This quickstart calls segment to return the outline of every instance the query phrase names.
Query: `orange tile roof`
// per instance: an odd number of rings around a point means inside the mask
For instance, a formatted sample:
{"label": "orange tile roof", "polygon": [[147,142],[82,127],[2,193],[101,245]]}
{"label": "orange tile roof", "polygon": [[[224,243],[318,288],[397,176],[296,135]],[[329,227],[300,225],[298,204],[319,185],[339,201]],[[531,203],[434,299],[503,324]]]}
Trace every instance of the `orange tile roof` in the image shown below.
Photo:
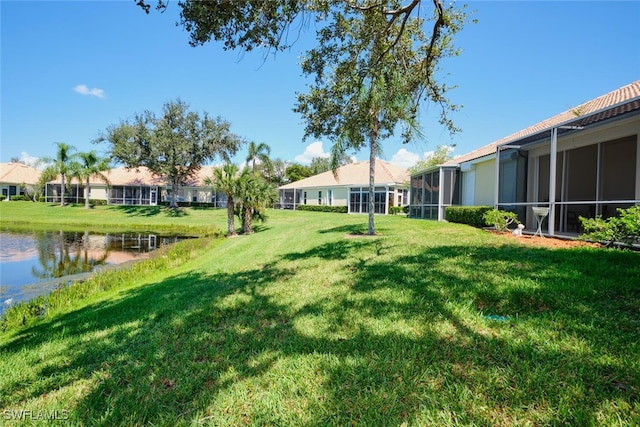
{"label": "orange tile roof", "polygon": [[461,156],[455,158],[443,164],[443,166],[454,166],[461,163],[496,153],[497,146],[507,144],[566,123],[578,120],[602,110],[611,108],[619,104],[630,101],[640,97],[640,80],[632,83],[556,115],[515,133],[493,142]]}
{"label": "orange tile roof", "polygon": [[[369,182],[369,161],[363,161],[342,166],[337,169],[337,179],[331,171],[325,172],[291,183],[278,187],[282,189],[306,188],[323,187],[346,186],[367,186]],[[406,169],[380,159],[376,159],[375,166],[375,177],[374,181],[376,185],[381,185],[391,183],[397,184],[406,182],[410,179]]]}
{"label": "orange tile roof", "polygon": [[0,183],[20,184],[24,183],[29,184],[36,184],[40,177],[41,171],[34,167],[23,164],[21,163],[14,162],[10,163],[0,163]]}
{"label": "orange tile roof", "polygon": [[[116,167],[105,173],[109,181],[110,185],[115,186],[138,185],[167,186],[166,178],[155,176],[148,168],[144,167],[134,168],[128,169],[124,167]],[[204,186],[204,181],[206,177],[211,177],[214,166],[203,166],[197,174],[195,179],[186,185],[189,186],[199,187]],[[92,177],[89,182],[93,185],[104,185],[104,182],[96,177]],[[60,177],[57,177],[52,183],[60,183]],[[75,179],[71,182],[78,182]]]}

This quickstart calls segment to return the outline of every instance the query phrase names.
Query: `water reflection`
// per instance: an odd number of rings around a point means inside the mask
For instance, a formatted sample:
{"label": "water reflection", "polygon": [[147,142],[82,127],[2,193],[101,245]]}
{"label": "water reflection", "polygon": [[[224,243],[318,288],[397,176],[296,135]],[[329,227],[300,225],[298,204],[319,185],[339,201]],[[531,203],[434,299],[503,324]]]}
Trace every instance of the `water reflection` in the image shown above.
{"label": "water reflection", "polygon": [[45,294],[76,276],[91,272],[98,266],[123,263],[148,257],[150,252],[161,246],[173,243],[183,238],[137,233],[94,234],[87,231],[83,232],[46,231],[21,233],[2,231],[0,235],[0,306],[0,314],[11,304]]}

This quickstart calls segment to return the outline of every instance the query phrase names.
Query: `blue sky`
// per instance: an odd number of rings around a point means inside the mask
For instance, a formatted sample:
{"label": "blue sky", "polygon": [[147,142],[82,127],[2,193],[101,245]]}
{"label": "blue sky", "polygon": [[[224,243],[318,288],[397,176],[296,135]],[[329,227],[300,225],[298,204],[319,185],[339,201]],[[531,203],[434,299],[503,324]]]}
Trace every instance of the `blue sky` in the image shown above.
{"label": "blue sky", "polygon": [[[171,1],[167,12],[147,15],[130,0],[92,1],[0,1],[1,39],[0,162],[7,162],[14,157],[25,159],[55,156],[55,142],[66,142],[81,151],[106,150],[107,146],[90,144],[100,131],[147,109],[159,113],[163,104],[181,97],[192,109],[229,120],[232,131],[251,141],[268,143],[274,157],[306,163],[314,156],[326,154],[330,149],[330,141],[303,140],[302,118],[292,111],[296,92],[304,92],[306,84],[298,65],[298,57],[309,47],[313,37],[302,38],[291,51],[265,57],[264,52],[226,52],[216,43],[194,48],[188,45],[188,34],[176,24],[179,11],[177,1]],[[407,167],[438,145],[457,144],[453,154],[459,156],[640,78],[640,1],[584,1],[468,1],[478,23],[467,25],[456,38],[462,54],[441,62],[447,84],[458,86],[448,94],[452,102],[465,106],[451,117],[463,131],[452,136],[434,120],[435,106],[424,104],[422,126],[426,139],[405,145],[394,139],[383,141],[384,158]],[[234,160],[240,164],[247,152],[243,149]],[[364,150],[355,155],[360,161],[369,157]]]}

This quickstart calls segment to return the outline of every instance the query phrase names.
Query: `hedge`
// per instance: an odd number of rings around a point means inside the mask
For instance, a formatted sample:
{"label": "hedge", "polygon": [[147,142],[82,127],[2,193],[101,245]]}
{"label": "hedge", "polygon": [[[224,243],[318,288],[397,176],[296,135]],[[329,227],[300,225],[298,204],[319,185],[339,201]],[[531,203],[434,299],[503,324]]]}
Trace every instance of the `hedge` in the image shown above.
{"label": "hedge", "polygon": [[493,207],[487,206],[450,206],[445,208],[445,219],[450,222],[465,224],[480,228],[487,225],[483,217],[485,213],[494,209]]}
{"label": "hedge", "polygon": [[[32,201],[28,196],[20,195],[13,195],[10,197],[10,201]],[[4,200],[5,199],[0,199],[0,200]]]}
{"label": "hedge", "polygon": [[402,213],[407,214],[409,213],[409,207],[408,205],[406,206],[391,206],[389,209],[389,213],[393,215]]}
{"label": "hedge", "polygon": [[[213,208],[217,206],[214,203],[210,202],[194,202],[184,201],[180,201],[176,203],[180,207],[184,207],[205,208]],[[158,204],[166,207],[170,205],[170,202],[166,201],[163,201]]]}
{"label": "hedge", "polygon": [[339,206],[317,205],[298,205],[296,209],[303,211],[328,212],[341,213],[348,213],[348,206]]}

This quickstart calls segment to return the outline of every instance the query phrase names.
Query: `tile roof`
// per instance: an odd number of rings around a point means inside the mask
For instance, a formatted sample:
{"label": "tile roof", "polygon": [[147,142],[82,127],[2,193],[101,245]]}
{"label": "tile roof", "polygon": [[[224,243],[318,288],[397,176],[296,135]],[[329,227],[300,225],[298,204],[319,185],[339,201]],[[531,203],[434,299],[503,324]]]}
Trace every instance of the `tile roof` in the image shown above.
{"label": "tile roof", "polygon": [[[346,165],[337,169],[337,179],[331,171],[325,172],[294,182],[278,187],[282,189],[327,187],[344,186],[368,186],[369,180],[369,161],[362,161]],[[376,185],[392,183],[398,184],[403,183],[409,180],[409,176],[406,169],[380,159],[376,159],[375,166],[375,176],[374,181]]]}
{"label": "tile roof", "polygon": [[[141,185],[166,186],[167,183],[164,177],[159,177],[155,175],[145,167],[133,168],[129,169],[124,167],[116,167],[105,173],[111,186]],[[204,186],[204,178],[212,176],[212,171],[215,166],[203,166],[198,173],[195,179],[186,185],[195,187]],[[104,185],[104,182],[96,177],[92,177],[89,182],[93,185]],[[57,177],[52,183],[60,183],[60,177]],[[74,179],[72,182],[76,183],[78,181]]]}
{"label": "tile roof", "polygon": [[[484,146],[477,149],[471,152],[455,158],[443,164],[443,166],[452,166],[489,155],[494,154],[498,146],[517,141],[560,125],[584,119],[586,125],[590,121],[587,117],[603,110],[610,109],[620,104],[632,101],[636,101],[640,102],[640,79],[620,88],[549,118],[520,131]],[[637,104],[632,108],[638,109]]]}
{"label": "tile roof", "polygon": [[36,184],[40,177],[41,171],[37,168],[20,163],[14,162],[10,163],[0,163],[0,182],[4,183],[19,184],[25,183],[28,184]]}

